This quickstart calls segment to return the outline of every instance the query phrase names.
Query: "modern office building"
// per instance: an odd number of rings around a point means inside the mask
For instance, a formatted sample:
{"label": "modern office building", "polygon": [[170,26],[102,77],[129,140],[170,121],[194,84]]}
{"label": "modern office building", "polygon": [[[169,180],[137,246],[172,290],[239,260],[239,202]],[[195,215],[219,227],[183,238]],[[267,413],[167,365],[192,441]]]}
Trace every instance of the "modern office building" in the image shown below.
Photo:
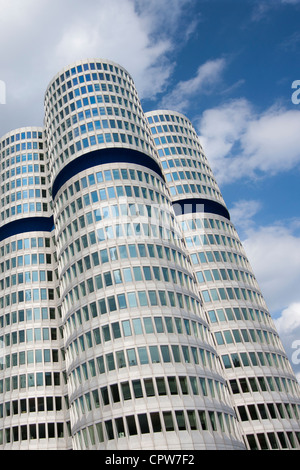
{"label": "modern office building", "polygon": [[0,356],[0,447],[6,449],[63,449],[70,447],[69,410],[64,361],[64,348],[62,330],[59,319],[59,303],[55,247],[54,242],[52,203],[50,199],[47,171],[47,157],[43,129],[27,127],[8,133],[1,140],[1,163],[0,262]]}
{"label": "modern office building", "polygon": [[299,388],[213,175],[191,123],[180,113],[165,111],[144,114],[132,79],[125,69],[111,60],[92,59],[77,62],[61,70],[50,83],[46,91],[44,128],[24,128],[9,133],[0,140],[1,172],[0,261],[0,336],[2,357],[0,375],[0,449],[149,450],[218,450],[256,448],[299,448]]}
{"label": "modern office building", "polygon": [[194,128],[189,120],[182,114],[170,111],[160,110],[146,114],[161,160],[165,177],[168,183],[176,215],[182,230],[202,299],[205,312],[217,351],[221,359],[224,372],[233,400],[234,406],[247,447],[253,449],[276,449],[299,448],[299,387],[251,267],[211,170]]}

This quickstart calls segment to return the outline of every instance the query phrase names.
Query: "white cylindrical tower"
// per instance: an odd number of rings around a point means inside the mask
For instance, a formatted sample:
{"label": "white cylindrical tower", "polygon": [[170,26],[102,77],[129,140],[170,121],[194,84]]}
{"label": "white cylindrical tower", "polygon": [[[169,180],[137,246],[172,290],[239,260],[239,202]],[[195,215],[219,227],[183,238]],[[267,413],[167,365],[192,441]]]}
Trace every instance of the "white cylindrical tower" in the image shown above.
{"label": "white cylindrical tower", "polygon": [[246,444],[248,449],[298,449],[300,444],[299,411],[299,387],[247,257],[208,163],[194,128],[189,120],[182,114],[164,109],[146,113],[161,161],[165,177],[168,183],[178,222],[181,226],[208,320],[212,332],[216,349],[221,358],[223,367]]}
{"label": "white cylindrical tower", "polygon": [[203,311],[180,228],[177,224],[157,152],[132,79],[125,69],[111,61],[94,59],[77,62],[63,69],[50,83],[45,96],[45,126],[53,203],[62,317],[63,321],[73,443],[74,449],[243,449],[244,445],[238,430],[227,387]]}
{"label": "white cylindrical tower", "polygon": [[0,380],[0,448],[7,450],[33,450],[38,449],[53,450],[70,448],[71,444],[69,430],[68,401],[64,368],[63,340],[60,329],[60,318],[58,308],[57,283],[52,208],[49,194],[44,136],[43,128],[27,127],[7,133],[0,141],[1,168],[0,255],[0,335],[1,351]]}

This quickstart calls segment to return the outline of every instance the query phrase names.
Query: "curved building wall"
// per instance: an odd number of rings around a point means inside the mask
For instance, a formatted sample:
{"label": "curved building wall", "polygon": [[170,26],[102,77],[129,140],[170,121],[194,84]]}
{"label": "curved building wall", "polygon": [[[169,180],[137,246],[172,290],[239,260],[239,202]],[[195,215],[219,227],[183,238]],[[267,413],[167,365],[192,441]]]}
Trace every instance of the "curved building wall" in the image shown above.
{"label": "curved building wall", "polygon": [[272,449],[299,448],[300,439],[299,428],[299,387],[251,267],[217,186],[191,124],[185,116],[175,112],[159,110],[146,114],[151,128],[170,190],[175,211],[183,232],[207,317],[229,386],[246,445],[252,449]]}
{"label": "curved building wall", "polygon": [[244,448],[236,423],[236,418],[230,403],[229,394],[203,312],[180,228],[177,224],[154,144],[131,78],[124,69],[112,62],[90,59],[65,68],[50,84],[45,97],[46,115],[45,122],[49,155],[62,316],[63,321],[73,443],[74,449],[217,449]]}
{"label": "curved building wall", "polygon": [[62,337],[59,325],[55,248],[53,241],[53,219],[48,187],[47,171],[43,129],[39,128],[22,128],[7,134],[0,140],[1,170],[0,190],[1,196],[0,233],[0,331],[1,353],[0,378],[0,448],[6,450],[63,449],[70,448],[68,421],[68,402],[64,368],[64,357],[62,351]]}

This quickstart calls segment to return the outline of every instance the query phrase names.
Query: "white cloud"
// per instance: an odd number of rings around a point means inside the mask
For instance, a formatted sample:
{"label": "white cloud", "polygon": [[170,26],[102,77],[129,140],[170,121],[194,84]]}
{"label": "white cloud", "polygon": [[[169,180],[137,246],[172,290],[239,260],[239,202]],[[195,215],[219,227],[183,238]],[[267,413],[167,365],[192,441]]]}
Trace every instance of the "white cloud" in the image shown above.
{"label": "white cloud", "polygon": [[230,209],[230,213],[231,219],[235,226],[240,229],[244,231],[244,230],[248,230],[253,227],[254,223],[253,217],[258,213],[262,205],[260,201],[254,200],[241,200],[234,203]]}
{"label": "white cloud", "polygon": [[255,178],[268,175],[274,175],[281,171],[287,171],[299,166],[300,162],[300,110],[287,110],[279,106],[274,106],[260,114],[256,113],[251,103],[244,99],[238,99],[224,104],[217,108],[206,110],[199,121],[198,126],[200,138],[202,145],[215,173],[217,180],[220,184],[230,183],[241,178]]}
{"label": "white cloud", "polygon": [[290,304],[287,308],[283,310],[281,314],[278,318],[274,320],[275,325],[286,352],[290,360],[291,365],[296,375],[297,379],[300,384],[300,302]]}
{"label": "white cloud", "polygon": [[259,21],[263,19],[268,19],[267,15],[270,11],[271,10],[286,6],[295,6],[299,4],[300,4],[300,0],[257,0],[256,5],[255,3],[252,15],[252,20],[257,21]]}
{"label": "white cloud", "polygon": [[9,0],[0,0],[0,42],[2,46],[0,50],[1,78],[7,84],[7,105],[1,109],[3,116],[0,128],[0,136],[11,129],[25,125],[43,125],[43,99],[45,90],[52,77],[63,67],[79,59],[94,57],[111,59],[125,67],[134,79],[140,96],[151,98],[164,89],[173,70],[172,53],[187,40],[185,32],[180,33],[179,27],[184,16],[187,24],[192,20],[189,7],[195,0],[146,0],[86,0],[83,5],[82,0]]}
{"label": "white cloud", "polygon": [[257,201],[239,201],[233,208],[232,213],[238,228],[240,224],[240,217],[246,217],[247,223],[241,225],[245,230],[241,239],[247,256],[273,319],[282,343],[297,377],[300,382],[300,292],[299,288],[300,282],[300,238],[297,234],[299,230],[299,220],[294,220],[283,224],[255,227],[251,222],[251,214],[254,216],[261,206]]}
{"label": "white cloud", "polygon": [[223,57],[218,59],[207,61],[199,67],[195,76],[188,80],[179,82],[172,91],[162,99],[160,107],[164,109],[174,109],[184,113],[189,106],[191,101],[195,96],[199,96],[200,93],[207,93],[214,89],[221,79],[224,70],[226,66],[226,61]]}
{"label": "white cloud", "polygon": [[293,303],[283,310],[281,316],[275,320],[276,327],[279,333],[279,334],[283,334],[288,335],[294,337],[295,335],[295,330],[297,330],[297,339],[300,339],[300,302],[296,303]]}
{"label": "white cloud", "polygon": [[283,226],[278,224],[269,226],[261,227],[257,229],[250,229],[247,233],[246,237],[242,242],[255,274],[271,312],[277,312],[285,308],[293,302],[300,302],[300,293],[299,289],[300,281],[300,237],[293,231],[292,226]]}

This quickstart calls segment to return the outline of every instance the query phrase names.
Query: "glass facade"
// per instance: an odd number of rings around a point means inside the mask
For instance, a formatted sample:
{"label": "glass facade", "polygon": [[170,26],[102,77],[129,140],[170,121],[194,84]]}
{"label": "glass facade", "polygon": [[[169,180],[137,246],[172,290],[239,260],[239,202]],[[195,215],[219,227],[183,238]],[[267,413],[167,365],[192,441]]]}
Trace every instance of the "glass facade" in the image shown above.
{"label": "glass facade", "polygon": [[222,366],[247,448],[252,449],[274,449],[299,448],[299,385],[295,377],[251,267],[236,230],[231,221],[219,189],[209,168],[203,150],[190,121],[180,113],[159,110],[146,114],[159,153],[166,178],[170,187],[174,207],[186,244],[202,300],[205,313]]}
{"label": "glass facade", "polygon": [[71,448],[71,443],[68,396],[66,382],[62,327],[60,316],[57,273],[52,211],[47,174],[47,159],[43,128],[25,128],[9,133],[0,140],[1,162],[1,195],[0,250],[1,255],[0,270],[0,343],[1,347],[0,380],[0,448],[10,450],[42,449],[49,450]]}
{"label": "glass facade", "polygon": [[211,170],[191,123],[179,113],[160,111],[144,114],[132,79],[126,70],[115,62],[90,59],[66,67],[50,81],[45,96],[45,128],[25,128],[9,133],[0,140],[1,164],[0,263],[0,336],[2,357],[0,375],[0,449],[142,450],[280,448],[296,448],[299,444],[299,388]]}

